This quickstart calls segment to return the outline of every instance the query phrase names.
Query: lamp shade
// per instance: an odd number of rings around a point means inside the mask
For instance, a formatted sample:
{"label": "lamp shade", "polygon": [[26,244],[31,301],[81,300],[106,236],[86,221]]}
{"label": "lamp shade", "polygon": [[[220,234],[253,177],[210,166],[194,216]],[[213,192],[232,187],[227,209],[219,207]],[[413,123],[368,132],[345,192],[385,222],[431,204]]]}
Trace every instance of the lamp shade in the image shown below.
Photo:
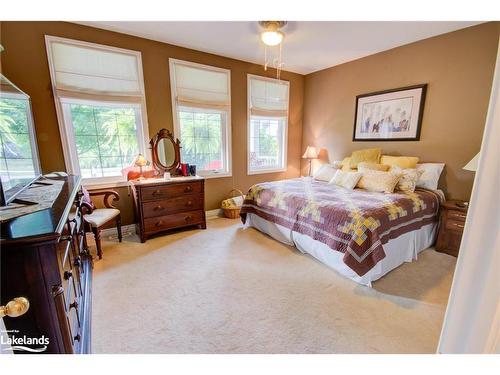
{"label": "lamp shade", "polygon": [[318,158],[318,152],[315,146],[307,146],[307,148],[305,152],[302,157],[302,158],[307,159],[314,159]]}
{"label": "lamp shade", "polygon": [[135,166],[142,167],[146,166],[148,163],[147,159],[141,154],[138,154],[138,155],[135,160],[134,163]]}
{"label": "lamp shade", "polygon": [[463,168],[464,170],[473,171],[477,171],[478,164],[480,153],[479,151],[479,153],[475,155],[473,159],[468,162]]}

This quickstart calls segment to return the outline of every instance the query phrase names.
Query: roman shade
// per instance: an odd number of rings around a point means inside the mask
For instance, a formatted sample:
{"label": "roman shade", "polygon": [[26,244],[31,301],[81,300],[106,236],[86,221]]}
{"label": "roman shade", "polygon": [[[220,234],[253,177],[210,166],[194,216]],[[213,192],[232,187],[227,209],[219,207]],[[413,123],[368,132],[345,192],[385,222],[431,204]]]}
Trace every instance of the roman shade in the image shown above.
{"label": "roman shade", "polygon": [[178,106],[219,109],[225,110],[229,109],[230,105],[229,71],[215,68],[210,70],[206,68],[192,64],[183,64],[182,62],[173,60],[171,64],[171,69],[173,69],[173,80],[172,84],[175,85],[175,100]]}
{"label": "roman shade", "polygon": [[142,70],[139,52],[122,50],[109,47],[105,49],[93,44],[85,43],[72,43],[67,41],[51,38],[47,39],[49,56],[52,60],[53,78],[53,85],[59,96],[64,97],[90,97],[101,99],[108,99],[128,97],[140,102],[143,96],[142,77]]}
{"label": "roman shade", "polygon": [[264,77],[250,76],[249,108],[251,115],[255,116],[276,117],[288,117],[288,112],[289,82],[266,78]]}

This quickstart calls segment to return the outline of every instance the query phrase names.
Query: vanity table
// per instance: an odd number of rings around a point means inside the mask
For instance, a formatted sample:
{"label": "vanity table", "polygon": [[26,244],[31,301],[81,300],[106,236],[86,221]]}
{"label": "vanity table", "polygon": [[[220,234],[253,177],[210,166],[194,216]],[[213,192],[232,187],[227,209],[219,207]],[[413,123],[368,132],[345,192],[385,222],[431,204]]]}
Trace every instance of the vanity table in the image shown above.
{"label": "vanity table", "polygon": [[187,227],[197,227],[206,230],[206,220],[204,208],[204,178],[197,176],[177,176],[180,163],[180,146],[179,139],[175,140],[168,130],[162,129],[150,142],[152,148],[153,164],[162,177],[166,171],[172,175],[171,179],[158,178],[142,179],[130,181],[133,196],[135,215],[141,242],[145,242],[148,237],[171,229]]}

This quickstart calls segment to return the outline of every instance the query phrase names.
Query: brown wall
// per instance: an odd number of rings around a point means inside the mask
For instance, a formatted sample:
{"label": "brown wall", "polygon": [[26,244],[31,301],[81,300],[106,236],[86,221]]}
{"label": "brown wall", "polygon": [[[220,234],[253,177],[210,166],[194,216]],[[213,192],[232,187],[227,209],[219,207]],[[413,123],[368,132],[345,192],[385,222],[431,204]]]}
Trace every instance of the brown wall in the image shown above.
{"label": "brown wall", "polygon": [[[488,105],[499,39],[499,22],[480,25],[420,41],[307,75],[305,80],[303,140],[302,148],[313,145],[323,148],[322,159],[331,161],[341,159],[355,150],[372,147],[381,147],[384,154],[418,156],[423,161],[445,162],[446,166],[440,184],[449,197],[466,199],[470,197],[474,174],[461,168],[479,151]],[[428,84],[420,141],[392,142],[352,142],[356,95],[422,83]],[[302,163],[302,167],[305,172],[308,164]]]}
{"label": "brown wall", "polygon": [[[288,138],[288,172],[247,176],[247,144],[247,73],[272,76],[273,72],[265,72],[262,66],[132,36],[64,22],[1,22],[1,43],[6,49],[1,55],[3,73],[31,97],[42,168],[44,173],[65,170],[65,166],[52,93],[50,77],[45,47],[44,34],[58,36],[140,51],[142,58],[146,95],[147,110],[150,137],[162,128],[173,130],[173,122],[170,90],[168,61],[169,57],[225,68],[231,70],[231,92],[232,148],[233,176],[224,178],[208,179],[206,183],[206,209],[218,208],[222,200],[231,188],[235,187],[244,191],[256,182],[296,177],[300,174],[300,159],[301,153],[303,89],[304,76],[283,71],[282,79],[290,81],[290,108]],[[124,224],[132,223],[133,217],[130,200],[127,196],[127,188],[121,188],[121,208],[124,213]]]}

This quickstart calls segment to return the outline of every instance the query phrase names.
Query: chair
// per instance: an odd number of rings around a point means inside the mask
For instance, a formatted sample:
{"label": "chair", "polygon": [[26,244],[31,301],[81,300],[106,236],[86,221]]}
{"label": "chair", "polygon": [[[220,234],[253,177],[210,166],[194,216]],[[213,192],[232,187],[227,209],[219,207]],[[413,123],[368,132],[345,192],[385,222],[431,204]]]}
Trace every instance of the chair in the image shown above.
{"label": "chair", "polygon": [[[84,200],[82,204],[86,231],[90,231],[94,234],[96,245],[98,258],[102,260],[101,236],[101,230],[113,220],[116,222],[119,242],[122,242],[121,217],[120,209],[118,209],[112,204],[120,199],[119,195],[116,191],[110,190],[104,191],[93,191],[88,193],[90,197],[104,196],[103,199],[104,208],[96,208],[91,200],[88,202]],[[109,201],[113,198],[111,202]]]}

